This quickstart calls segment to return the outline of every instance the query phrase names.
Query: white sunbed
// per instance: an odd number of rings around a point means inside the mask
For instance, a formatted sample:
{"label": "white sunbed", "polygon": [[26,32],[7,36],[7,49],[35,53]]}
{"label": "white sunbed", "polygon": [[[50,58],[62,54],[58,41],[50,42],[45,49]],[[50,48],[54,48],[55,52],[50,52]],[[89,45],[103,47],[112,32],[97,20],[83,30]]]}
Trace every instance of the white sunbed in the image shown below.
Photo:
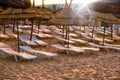
{"label": "white sunbed", "polygon": [[54,53],[43,51],[36,50],[32,48],[29,46],[20,46],[20,49],[28,52],[33,53],[37,55],[39,54],[43,56],[50,58],[49,59],[53,57],[56,57],[57,55],[58,54]]}
{"label": "white sunbed", "polygon": [[[59,36],[54,36],[57,40],[66,42],[67,40]],[[74,44],[75,42],[76,41],[70,40],[69,39],[69,43]]]}
{"label": "white sunbed", "polygon": [[[0,42],[0,48],[9,48],[10,46],[4,43]],[[3,52],[1,50],[0,53],[1,54],[4,59],[5,57],[5,56]]]}
{"label": "white sunbed", "polygon": [[[38,45],[45,46],[49,44],[41,40],[38,40],[36,36],[33,35],[32,37],[32,41],[36,42]],[[30,39],[30,36],[25,36],[29,39]]]}
{"label": "white sunbed", "polygon": [[[118,47],[120,48],[120,45],[112,44],[104,43],[105,47],[106,46]],[[101,45],[103,43],[98,43]]]}
{"label": "white sunbed", "polygon": [[[8,45],[4,43],[0,43],[0,45],[3,45],[1,46],[0,47],[0,53],[4,59],[6,57],[5,54],[6,53],[9,55],[13,55],[16,62],[18,62],[22,60],[22,59],[31,60],[37,59],[37,56],[26,53],[18,52],[14,50]],[[20,58],[21,59],[18,58],[19,56]]]}
{"label": "white sunbed", "polygon": [[6,34],[2,34],[4,33],[0,31],[0,38],[2,38],[7,39],[11,37]]}
{"label": "white sunbed", "polygon": [[120,47],[116,47],[108,45],[103,46],[101,45],[90,42],[91,43],[87,43],[90,45],[94,47],[99,47],[97,48],[106,49],[109,53],[110,49],[115,50],[120,50]]}
{"label": "white sunbed", "polygon": [[83,44],[85,44],[89,42],[87,41],[79,39],[71,38],[70,38],[70,40]]}
{"label": "white sunbed", "polygon": [[48,29],[44,28],[45,29],[41,28],[41,32],[50,34],[52,32]]}
{"label": "white sunbed", "polygon": [[17,34],[16,34],[11,31],[7,31],[6,34],[12,37],[17,38]]}
{"label": "white sunbed", "polygon": [[31,40],[31,41],[26,37],[28,36],[20,36],[19,38],[25,46],[25,44],[27,44],[32,46],[36,46],[38,44],[36,43],[35,42]]}
{"label": "white sunbed", "polygon": [[62,44],[52,44],[51,46],[56,49],[66,51],[66,52],[69,56],[70,52],[68,51],[73,51],[79,53],[84,53],[84,50],[79,48],[79,49],[72,47],[69,48],[61,45]]}
{"label": "white sunbed", "polygon": [[74,48],[80,50],[80,49],[83,50],[88,53],[89,52],[97,52],[101,50],[99,48],[89,47],[80,47],[72,45],[70,45],[70,48],[73,49]]}

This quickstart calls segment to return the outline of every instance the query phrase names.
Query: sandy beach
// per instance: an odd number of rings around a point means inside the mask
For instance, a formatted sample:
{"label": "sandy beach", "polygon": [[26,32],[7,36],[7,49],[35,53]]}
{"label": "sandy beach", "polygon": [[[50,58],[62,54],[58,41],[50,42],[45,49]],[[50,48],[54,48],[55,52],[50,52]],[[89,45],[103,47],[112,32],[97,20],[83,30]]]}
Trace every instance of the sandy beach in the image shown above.
{"label": "sandy beach", "polygon": [[99,52],[96,54],[82,54],[75,56],[70,56],[62,54],[58,57],[51,60],[49,60],[43,59],[31,62],[26,61],[22,61],[18,63],[15,62],[12,58],[4,59],[0,58],[0,80],[120,80],[120,57],[119,53],[113,52],[115,53],[105,52]]}

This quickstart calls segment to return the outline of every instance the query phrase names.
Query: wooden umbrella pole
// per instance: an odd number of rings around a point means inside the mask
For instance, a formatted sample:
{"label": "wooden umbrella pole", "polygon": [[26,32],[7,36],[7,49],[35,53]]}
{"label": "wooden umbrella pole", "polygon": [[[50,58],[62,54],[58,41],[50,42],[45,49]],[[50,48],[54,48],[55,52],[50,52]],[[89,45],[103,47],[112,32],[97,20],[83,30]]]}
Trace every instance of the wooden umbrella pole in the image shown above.
{"label": "wooden umbrella pole", "polygon": [[93,40],[94,33],[95,25],[93,25],[92,34],[92,38]]}
{"label": "wooden umbrella pole", "polygon": [[63,33],[62,37],[64,38],[64,37],[65,31],[64,33],[65,26],[63,26]]}
{"label": "wooden umbrella pole", "polygon": [[3,34],[6,34],[6,20],[5,19],[3,23],[4,31],[3,29]]}
{"label": "wooden umbrella pole", "polygon": [[117,36],[119,33],[119,25],[115,25],[117,26]]}
{"label": "wooden umbrella pole", "polygon": [[30,41],[32,41],[32,37],[33,29],[33,24],[34,20],[32,19],[31,31],[30,37]]}
{"label": "wooden umbrella pole", "polygon": [[40,31],[40,22],[38,22],[38,35]]}
{"label": "wooden umbrella pole", "polygon": [[113,37],[113,26],[111,25],[110,24],[111,28],[111,40]]}
{"label": "wooden umbrella pole", "polygon": [[104,31],[103,38],[103,42],[102,44],[104,47],[105,37],[106,26],[104,26]]}
{"label": "wooden umbrella pole", "polygon": [[84,34],[86,30],[85,26],[84,25]]}
{"label": "wooden umbrella pole", "polygon": [[72,3],[73,1],[73,0],[71,0],[69,6],[70,8]]}
{"label": "wooden umbrella pole", "polygon": [[68,46],[67,45],[68,49],[70,47],[69,44],[69,37],[70,39],[69,32],[69,27],[71,26],[67,26],[67,30],[68,34],[67,36],[68,44],[67,42]]}
{"label": "wooden umbrella pole", "polygon": [[80,24],[80,32],[82,27]]}
{"label": "wooden umbrella pole", "polygon": [[15,30],[15,19],[13,22],[13,33]]}
{"label": "wooden umbrella pole", "polygon": [[92,35],[92,39],[93,39],[95,27],[96,27],[96,19],[93,24]]}
{"label": "wooden umbrella pole", "polygon": [[67,34],[68,36],[67,29],[67,25],[66,28],[66,40],[67,38]]}
{"label": "wooden umbrella pole", "polygon": [[42,0],[42,8],[44,8],[44,0]]}
{"label": "wooden umbrella pole", "polygon": [[20,47],[19,49],[20,44],[19,39],[19,30],[18,21],[20,20],[16,19],[17,25],[17,33],[18,45],[18,52],[20,52]]}

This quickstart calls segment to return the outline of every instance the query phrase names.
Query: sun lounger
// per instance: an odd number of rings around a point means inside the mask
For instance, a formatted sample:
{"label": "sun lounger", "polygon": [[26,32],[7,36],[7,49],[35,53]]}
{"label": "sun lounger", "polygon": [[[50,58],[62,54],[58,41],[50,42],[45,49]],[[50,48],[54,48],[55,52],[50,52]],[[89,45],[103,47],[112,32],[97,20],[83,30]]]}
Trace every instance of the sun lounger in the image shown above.
{"label": "sun lounger", "polygon": [[50,34],[44,34],[44,36],[46,36],[48,38],[52,38],[54,37]]}
{"label": "sun lounger", "polygon": [[[22,59],[31,60],[37,59],[37,56],[25,53],[15,51],[8,45],[3,43],[0,43],[1,44],[3,44],[4,47],[0,47],[0,51],[2,52],[2,55],[5,59],[5,53],[7,53],[9,55],[13,55],[16,62],[18,62],[22,60]],[[18,58],[19,56],[20,58],[21,59]]]}
{"label": "sun lounger", "polygon": [[[67,40],[59,36],[54,36],[57,40],[61,41],[65,41]],[[74,42],[75,44],[75,41],[69,40],[69,43],[73,44]]]}
{"label": "sun lounger", "polygon": [[102,49],[106,49],[109,53],[110,49],[115,50],[120,50],[120,48],[119,47],[115,47],[106,45],[105,46],[99,45],[91,42],[89,43],[88,44],[94,47],[96,47]]}
{"label": "sun lounger", "polygon": [[51,58],[57,56],[57,55],[58,54],[54,53],[43,51],[36,50],[32,48],[29,46],[20,46],[20,49],[23,50],[27,51],[28,52],[33,53],[37,55],[39,54],[46,57],[50,59]]}
{"label": "sun lounger", "polygon": [[120,40],[120,37],[114,34],[113,36],[113,40]]}
{"label": "sun lounger", "polygon": [[[9,48],[10,46],[4,43],[0,42],[0,48]],[[0,52],[0,56],[1,54],[3,58],[5,58],[5,54],[1,51]]]}
{"label": "sun lounger", "polygon": [[12,37],[17,38],[17,35],[11,31],[6,31],[6,34]]}
{"label": "sun lounger", "polygon": [[70,38],[70,40],[83,44],[85,44],[89,42],[87,41],[79,39],[71,38]]}
{"label": "sun lounger", "polygon": [[53,30],[53,31],[55,34],[64,35],[61,31],[57,30]]}
{"label": "sun lounger", "polygon": [[[120,45],[112,44],[104,43],[105,47],[106,46],[118,47],[120,48]],[[103,43],[98,43],[101,44]]]}
{"label": "sun lounger", "polygon": [[[47,43],[41,40],[38,40],[36,36],[33,35],[32,37],[32,41],[36,42],[38,45],[44,46],[49,45]],[[25,36],[29,39],[30,39],[30,36]]]}
{"label": "sun lounger", "polygon": [[6,34],[2,34],[4,33],[0,31],[0,38],[2,38],[7,39],[11,37]]}
{"label": "sun lounger", "polygon": [[85,50],[85,52],[88,52],[86,53],[91,52],[97,52],[101,50],[99,48],[89,47],[80,47],[72,45],[70,45],[70,48],[74,48],[79,50],[82,49],[80,50]]}
{"label": "sun lounger", "polygon": [[71,51],[79,53],[84,53],[84,50],[79,48],[79,49],[76,47],[77,48],[73,47],[69,47],[69,48],[65,46],[63,46],[60,44],[52,44],[54,45],[50,45],[54,48],[60,50],[66,51],[66,52],[69,56],[70,52],[68,51]]}
{"label": "sun lounger", "polygon": [[[23,32],[25,31],[19,28],[19,32]],[[16,26],[15,28],[14,28],[16,32],[17,30]]]}
{"label": "sun lounger", "polygon": [[25,46],[26,43],[27,45],[36,46],[38,44],[33,41],[31,41],[25,36],[20,36],[19,38]]}
{"label": "sun lounger", "polygon": [[2,48],[11,47],[9,45],[2,42],[0,42],[0,48]]}
{"label": "sun lounger", "polygon": [[41,28],[41,32],[49,34],[52,32],[48,29],[44,28],[45,29]]}

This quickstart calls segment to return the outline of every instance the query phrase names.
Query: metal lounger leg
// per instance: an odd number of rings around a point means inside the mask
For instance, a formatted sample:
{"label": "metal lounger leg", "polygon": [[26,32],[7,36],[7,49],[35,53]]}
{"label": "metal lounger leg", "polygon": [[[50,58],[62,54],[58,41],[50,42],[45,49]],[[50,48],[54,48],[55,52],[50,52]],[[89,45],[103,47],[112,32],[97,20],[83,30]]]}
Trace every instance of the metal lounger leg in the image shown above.
{"label": "metal lounger leg", "polygon": [[5,55],[3,51],[0,51],[0,55],[1,54],[3,59],[5,59],[6,56]]}
{"label": "metal lounger leg", "polygon": [[14,58],[17,63],[19,61],[16,55],[14,53]]}
{"label": "metal lounger leg", "polygon": [[69,56],[70,54],[69,50],[66,50],[66,52]]}

